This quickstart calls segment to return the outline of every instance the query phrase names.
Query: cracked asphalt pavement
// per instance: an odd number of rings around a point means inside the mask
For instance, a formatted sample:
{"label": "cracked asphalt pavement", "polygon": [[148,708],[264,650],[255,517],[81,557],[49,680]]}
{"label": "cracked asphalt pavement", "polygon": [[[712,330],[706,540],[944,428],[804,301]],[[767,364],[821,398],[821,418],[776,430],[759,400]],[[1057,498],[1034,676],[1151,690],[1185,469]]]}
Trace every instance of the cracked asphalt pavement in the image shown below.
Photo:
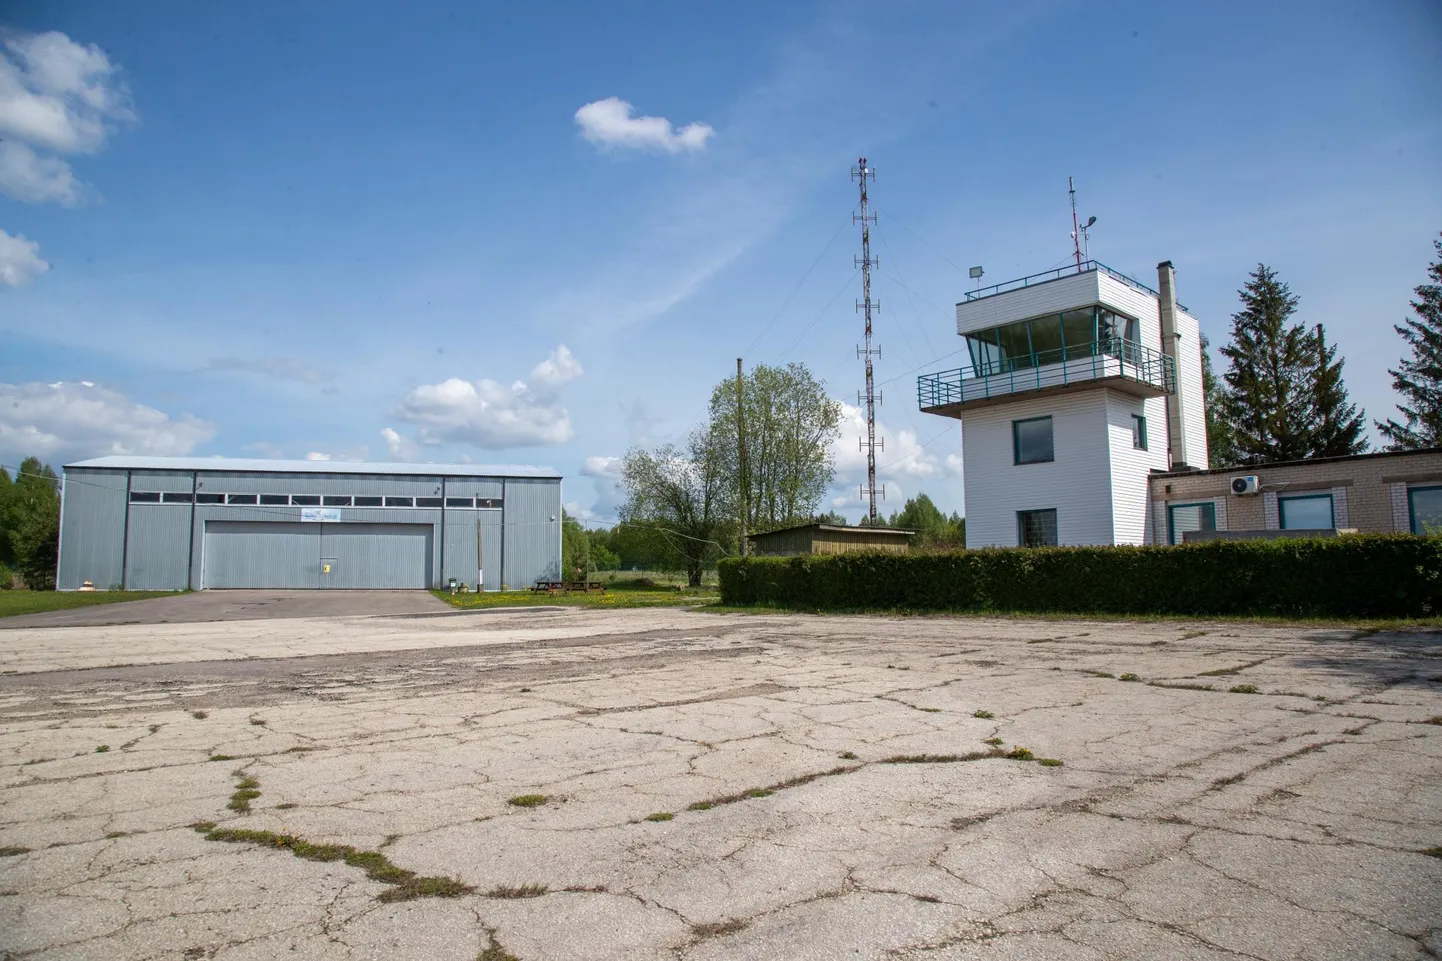
{"label": "cracked asphalt pavement", "polygon": [[728,615],[686,611],[565,609],[440,616],[340,617],[11,629],[0,639],[0,959],[317,959],[585,961],[667,959],[1405,959],[1442,957],[1442,635],[1230,623]]}

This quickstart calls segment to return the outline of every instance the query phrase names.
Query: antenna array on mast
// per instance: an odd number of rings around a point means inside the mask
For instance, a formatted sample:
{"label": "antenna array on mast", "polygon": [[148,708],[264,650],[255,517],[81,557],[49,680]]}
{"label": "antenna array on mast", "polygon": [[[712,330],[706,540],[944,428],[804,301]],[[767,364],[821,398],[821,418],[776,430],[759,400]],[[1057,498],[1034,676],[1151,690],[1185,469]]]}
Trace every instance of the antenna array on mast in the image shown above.
{"label": "antenna array on mast", "polygon": [[[856,309],[864,313],[864,345],[857,348],[858,356],[865,359],[865,388],[864,395],[867,433],[860,441],[860,446],[867,456],[867,484],[860,489],[861,496],[868,500],[868,523],[874,526],[877,521],[876,451],[879,445],[884,451],[884,440],[879,442],[875,430],[875,408],[879,398],[874,390],[873,371],[873,355],[879,356],[880,348],[873,348],[873,309],[879,311],[880,304],[871,300],[871,267],[878,262],[871,257],[869,227],[877,221],[875,215],[869,212],[868,181],[875,178],[875,171],[868,166],[866,157],[861,157],[851,173],[853,179],[859,181],[860,201],[860,213],[853,215],[853,223],[861,225],[861,257],[855,262],[861,271],[863,297],[856,305]],[[884,500],[884,486],[880,491]]]}

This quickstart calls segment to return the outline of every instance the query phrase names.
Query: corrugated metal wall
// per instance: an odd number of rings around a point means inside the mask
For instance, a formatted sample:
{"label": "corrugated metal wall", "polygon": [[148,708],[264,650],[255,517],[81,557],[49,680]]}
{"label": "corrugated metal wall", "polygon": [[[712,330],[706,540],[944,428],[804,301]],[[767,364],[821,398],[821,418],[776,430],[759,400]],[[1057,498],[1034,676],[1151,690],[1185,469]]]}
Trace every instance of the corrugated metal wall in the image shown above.
{"label": "corrugated metal wall", "polygon": [[64,479],[60,553],[56,586],[62,590],[76,590],[87,580],[100,589],[116,588],[122,583],[125,545],[126,488],[127,476],[125,471],[72,470],[67,472]]}
{"label": "corrugated metal wall", "polygon": [[[344,524],[420,524],[429,526],[427,580],[439,587],[450,577],[472,584],[475,579],[475,526],[479,514],[486,589],[525,588],[539,578],[559,575],[561,492],[559,479],[533,479],[281,473],[158,471],[133,471],[130,490],[186,493],[229,493],[439,497],[482,497],[504,500],[501,510],[406,508],[339,508]],[[205,524],[218,521],[300,524],[302,507],[293,506],[127,503],[127,471],[74,469],[66,472],[58,586],[75,590],[87,579],[101,589],[123,584],[130,589],[197,589],[215,584],[205,576]],[[374,575],[385,583],[410,579],[412,562],[398,556],[395,577]],[[414,543],[407,541],[402,556],[414,551]]]}
{"label": "corrugated metal wall", "polygon": [[528,587],[539,578],[560,578],[561,518],[561,488],[559,482],[539,479],[506,478],[505,483],[503,579],[513,590]]}

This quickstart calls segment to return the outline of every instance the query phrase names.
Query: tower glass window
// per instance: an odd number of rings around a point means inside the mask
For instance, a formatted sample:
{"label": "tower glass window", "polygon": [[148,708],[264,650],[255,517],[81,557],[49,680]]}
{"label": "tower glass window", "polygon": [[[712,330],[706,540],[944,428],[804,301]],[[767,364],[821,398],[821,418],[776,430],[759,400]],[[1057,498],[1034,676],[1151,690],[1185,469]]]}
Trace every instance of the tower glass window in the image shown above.
{"label": "tower glass window", "polygon": [[1018,545],[1024,547],[1058,546],[1057,510],[1053,509],[1021,511],[1017,513],[1018,537]]}
{"label": "tower glass window", "polygon": [[1014,463],[1019,465],[1024,464],[1052,462],[1054,458],[1054,449],[1052,420],[1050,416],[1013,421]]}

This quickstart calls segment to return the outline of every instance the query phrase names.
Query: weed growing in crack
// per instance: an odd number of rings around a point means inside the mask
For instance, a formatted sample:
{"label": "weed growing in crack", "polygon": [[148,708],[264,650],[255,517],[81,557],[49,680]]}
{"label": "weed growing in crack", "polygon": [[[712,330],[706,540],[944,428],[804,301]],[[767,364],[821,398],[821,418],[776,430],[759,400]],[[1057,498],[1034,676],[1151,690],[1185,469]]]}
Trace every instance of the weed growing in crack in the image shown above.
{"label": "weed growing in crack", "polygon": [[576,885],[571,885],[560,890],[570,893],[608,893],[608,888],[604,885],[594,885],[590,886]]}
{"label": "weed growing in crack", "polygon": [[513,806],[525,808],[534,808],[545,804],[548,800],[547,796],[540,794],[527,794],[513,797],[509,799],[507,803]]}
{"label": "weed growing in crack", "polygon": [[378,896],[378,900],[386,902],[404,901],[424,897],[455,897],[474,891],[472,887],[452,878],[418,875],[414,872],[394,865],[380,851],[363,851],[349,845],[315,844],[297,836],[268,831],[225,828],[217,828],[213,822],[198,822],[191,827],[210,841],[253,845],[287,851],[296,857],[311,861],[328,862],[342,861],[347,865],[361,869],[368,878],[392,886]]}
{"label": "weed growing in crack", "polygon": [[251,809],[250,802],[260,797],[262,792],[258,790],[260,783],[256,778],[238,771],[233,774],[239,778],[236,791],[232,795],[227,806],[229,810],[248,815]]}
{"label": "weed growing in crack", "polygon": [[1050,767],[1056,767],[1063,766],[1064,762],[1059,759],[1053,758],[1042,758],[1037,760],[1041,766]]}
{"label": "weed growing in crack", "polygon": [[748,798],[762,798],[771,796],[775,791],[765,788],[754,788],[743,793],[743,797]]}
{"label": "weed growing in crack", "polygon": [[276,810],[291,810],[299,806],[294,802],[284,802],[274,806]]}
{"label": "weed growing in crack", "polygon": [[1342,734],[1355,736],[1364,733],[1366,727],[1360,726],[1352,728],[1343,731]]}
{"label": "weed growing in crack", "polygon": [[1179,640],[1187,640],[1205,636],[1210,632],[1203,630],[1194,630],[1183,633],[1179,638]]}
{"label": "weed growing in crack", "polygon": [[1125,682],[1137,682],[1141,680],[1137,674],[1129,672],[1127,672],[1120,675],[1119,680]]}
{"label": "weed growing in crack", "polygon": [[519,693],[528,693],[532,692],[532,689],[528,687],[523,687],[519,689]]}
{"label": "weed growing in crack", "polygon": [[839,758],[847,760],[854,760],[858,757],[855,753],[851,751],[840,753]]}
{"label": "weed growing in crack", "polygon": [[207,711],[201,710],[195,710],[191,712],[192,717],[198,720],[204,720],[209,716]]}
{"label": "weed growing in crack", "polygon": [[1442,716],[1434,716],[1426,719],[1421,722],[1422,723],[1434,725],[1442,725]]}
{"label": "weed growing in crack", "polygon": [[1006,753],[1005,757],[1009,759],[1018,760],[1029,761],[1034,759],[1034,753],[1031,749],[1018,745],[1013,747],[1011,751]]}
{"label": "weed growing in crack", "polygon": [[879,764],[932,764],[968,762],[1001,756],[1001,752],[994,750],[947,755],[925,754],[892,756],[878,761]]}
{"label": "weed growing in crack", "polygon": [[162,725],[157,723],[148,725],[148,729],[151,734],[155,734],[161,729]]}
{"label": "weed growing in crack", "polygon": [[1097,678],[1115,678],[1114,674],[1110,672],[1097,670],[1088,670],[1084,672]]}
{"label": "weed growing in crack", "polygon": [[991,712],[986,710],[979,709],[974,711],[972,717],[979,719],[993,719],[995,715]]}
{"label": "weed growing in crack", "polygon": [[110,749],[109,745],[102,744],[95,748],[95,753],[107,753]]}
{"label": "weed growing in crack", "polygon": [[983,740],[982,743],[994,746],[999,746],[1004,743],[1002,738],[996,737],[992,737]]}
{"label": "weed growing in crack", "polygon": [[930,713],[940,713],[941,709],[937,708],[923,707],[916,708],[920,711]]}
{"label": "weed growing in crack", "polygon": [[235,756],[223,754],[214,754],[208,757],[208,761],[214,762],[219,761],[223,761],[236,760]]}
{"label": "weed growing in crack", "polygon": [[656,812],[648,815],[643,819],[649,822],[663,822],[672,820],[675,814],[668,812]]}
{"label": "weed growing in crack", "polygon": [[539,897],[547,894],[549,889],[546,885],[533,884],[513,885],[500,885],[485,893],[485,897],[499,899],[525,899]]}
{"label": "weed growing in crack", "polygon": [[321,750],[321,748],[314,746],[294,746],[287,749],[282,753],[303,753]]}
{"label": "weed growing in crack", "polygon": [[713,808],[717,805],[709,801],[697,801],[688,806],[687,810],[694,811],[705,811]]}
{"label": "weed growing in crack", "polygon": [[1437,846],[1420,850],[1418,853],[1437,858],[1442,858],[1442,846]]}
{"label": "weed growing in crack", "polygon": [[1160,688],[1202,691],[1213,691],[1214,687],[1210,684],[1202,684],[1186,682],[1173,683],[1169,682],[1151,681],[1153,682],[1147,682],[1149,686]]}
{"label": "weed growing in crack", "polygon": [[249,719],[249,723],[254,726],[265,726],[267,723],[266,719],[253,717]]}
{"label": "weed growing in crack", "polygon": [[742,919],[730,919],[720,922],[693,924],[691,930],[693,936],[698,939],[704,939],[722,936],[740,931],[747,927],[748,922]]}
{"label": "weed growing in crack", "polygon": [[32,849],[22,846],[4,846],[0,848],[0,857],[12,857],[30,853]]}
{"label": "weed growing in crack", "polygon": [[116,839],[128,836],[128,832],[122,831],[112,831],[105,834],[106,839]]}
{"label": "weed growing in crack", "polygon": [[510,953],[497,941],[494,929],[487,929],[489,944],[477,957],[477,961],[521,961],[518,957]]}
{"label": "weed growing in crack", "polygon": [[1261,692],[1256,685],[1248,684],[1236,685],[1228,689],[1228,693],[1239,694],[1257,694]]}

